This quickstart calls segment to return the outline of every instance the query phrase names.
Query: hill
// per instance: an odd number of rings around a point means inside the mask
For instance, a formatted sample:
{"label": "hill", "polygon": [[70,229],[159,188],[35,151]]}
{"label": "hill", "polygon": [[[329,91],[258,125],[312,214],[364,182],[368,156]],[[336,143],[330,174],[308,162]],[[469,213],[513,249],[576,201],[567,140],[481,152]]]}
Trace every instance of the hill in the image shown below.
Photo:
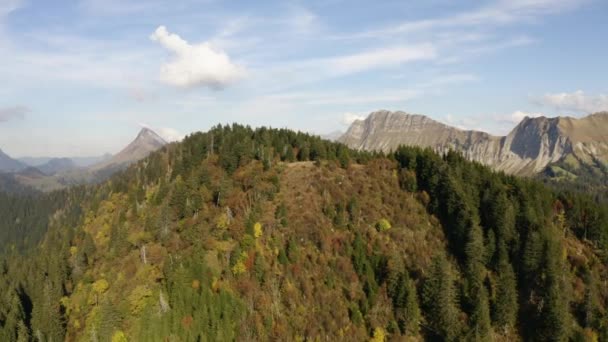
{"label": "hill", "polygon": [[[41,240],[31,239],[22,244],[25,256],[9,250],[0,266],[0,339],[7,341],[35,337],[45,340],[143,340],[347,340],[351,341],[395,339],[432,340],[605,340],[608,336],[607,306],[608,254],[608,207],[582,194],[556,192],[535,181],[496,173],[453,152],[441,156],[428,149],[401,147],[389,155],[352,150],[343,145],[289,130],[256,129],[235,125],[193,134],[180,143],[168,145],[101,184],[62,192],[66,198],[49,201],[62,204],[59,209],[47,206],[38,216],[47,218],[49,227]],[[9,209],[15,215],[4,224],[9,225],[33,213]]]}
{"label": "hill", "polygon": [[53,158],[43,164],[36,167],[46,175],[53,175],[62,172],[78,169],[79,167],[69,158]]}

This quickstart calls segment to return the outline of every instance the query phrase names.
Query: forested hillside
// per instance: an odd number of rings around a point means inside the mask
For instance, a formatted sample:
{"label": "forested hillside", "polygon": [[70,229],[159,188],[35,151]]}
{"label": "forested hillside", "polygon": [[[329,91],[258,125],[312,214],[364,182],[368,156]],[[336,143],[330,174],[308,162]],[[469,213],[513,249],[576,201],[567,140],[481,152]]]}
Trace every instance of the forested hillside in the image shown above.
{"label": "forested hillside", "polygon": [[429,150],[403,147],[389,155],[360,152],[305,134],[290,131],[232,125],[189,136],[182,143],[170,144],[100,185],[52,193],[44,197],[0,197],[0,211],[11,213],[0,222],[5,255],[0,262],[0,341],[84,341],[363,340],[512,341],[608,341],[608,205],[580,193],[553,190],[539,182],[496,173],[453,152],[441,157]]}

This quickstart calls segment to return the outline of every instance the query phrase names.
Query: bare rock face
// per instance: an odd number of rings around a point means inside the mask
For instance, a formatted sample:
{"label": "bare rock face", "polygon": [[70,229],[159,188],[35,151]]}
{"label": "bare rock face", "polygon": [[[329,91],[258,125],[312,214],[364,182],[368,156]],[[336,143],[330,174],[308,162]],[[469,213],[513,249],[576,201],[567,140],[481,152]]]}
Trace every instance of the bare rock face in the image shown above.
{"label": "bare rock face", "polygon": [[469,159],[508,173],[522,175],[531,175],[543,171],[549,164],[559,161],[569,155],[573,155],[576,159],[590,162],[599,160],[605,163],[608,159],[608,113],[600,113],[577,119],[568,117],[548,118],[544,117],[523,119],[507,136],[501,137],[478,131],[463,130],[443,124],[422,115],[414,115],[401,112],[378,111],[370,114],[365,120],[355,121],[348,130],[339,140],[354,149],[391,151],[402,145],[429,147],[440,153],[453,149],[460,152]]}
{"label": "bare rock face", "polygon": [[90,168],[94,171],[111,168],[121,168],[140,160],[167,144],[168,143],[153,131],[147,128],[143,128],[139,133],[135,140],[130,143],[130,144],[117,154],[111,158],[95,165]]}

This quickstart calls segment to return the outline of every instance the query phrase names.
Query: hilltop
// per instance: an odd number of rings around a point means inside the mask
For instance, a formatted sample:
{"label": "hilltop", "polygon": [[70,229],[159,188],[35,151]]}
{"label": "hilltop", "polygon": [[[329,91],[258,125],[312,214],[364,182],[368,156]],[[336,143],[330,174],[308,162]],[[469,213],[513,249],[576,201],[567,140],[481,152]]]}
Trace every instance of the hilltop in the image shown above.
{"label": "hilltop", "polygon": [[[166,146],[98,185],[50,193],[40,198],[0,198],[9,215],[0,212],[4,231],[15,232],[1,241],[13,241],[27,254],[21,255],[9,245],[0,269],[0,331],[1,340],[14,340],[37,336],[45,340],[120,339],[153,341],[176,340],[347,340],[390,339],[433,340],[524,340],[607,339],[608,333],[606,314],[608,291],[602,284],[608,279],[608,207],[584,195],[554,191],[537,182],[496,173],[451,151],[442,157],[429,149],[401,147],[389,155],[352,150],[341,144],[286,130],[256,129],[235,125],[189,135],[183,142]],[[16,223],[28,219],[28,227],[38,227],[36,236]],[[32,214],[48,225],[48,230],[35,223]],[[40,213],[16,209],[40,208]],[[31,201],[46,201],[32,206]]]}

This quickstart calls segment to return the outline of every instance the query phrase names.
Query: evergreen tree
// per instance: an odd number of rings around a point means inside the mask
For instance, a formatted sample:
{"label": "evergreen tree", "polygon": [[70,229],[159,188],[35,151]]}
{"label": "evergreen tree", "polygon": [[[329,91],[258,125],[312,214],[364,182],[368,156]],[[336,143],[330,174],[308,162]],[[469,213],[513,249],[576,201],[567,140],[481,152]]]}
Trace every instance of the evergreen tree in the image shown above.
{"label": "evergreen tree", "polygon": [[341,167],[343,168],[347,168],[349,166],[350,162],[350,157],[349,152],[347,148],[341,145],[339,145],[338,150],[337,157]]}
{"label": "evergreen tree", "polygon": [[60,341],[64,339],[64,320],[61,313],[60,302],[61,295],[59,290],[57,288],[48,278],[44,283],[41,295],[38,300],[34,302],[34,309],[32,313],[32,327],[33,335],[39,339],[41,338],[46,341]]}
{"label": "evergreen tree", "polygon": [[0,298],[0,340],[5,341],[29,341],[29,332],[25,323],[26,317],[21,301],[17,292],[12,288],[7,294],[7,303],[3,303]]}
{"label": "evergreen tree", "polygon": [[298,160],[301,161],[308,161],[310,157],[310,148],[306,145],[305,144],[300,150],[298,154]]}
{"label": "evergreen tree", "polygon": [[453,341],[457,340],[461,332],[461,328],[459,320],[459,311],[453,273],[447,260],[442,254],[434,258],[428,279],[424,282],[423,293],[424,312],[427,323],[427,327],[430,335],[448,341]]}
{"label": "evergreen tree", "polygon": [[468,241],[465,248],[466,260],[466,282],[467,286],[466,290],[467,300],[471,303],[478,294],[484,282],[486,275],[486,271],[484,263],[485,261],[485,253],[483,237],[481,229],[478,225],[475,225],[470,228]]}
{"label": "evergreen tree", "polygon": [[187,189],[181,175],[176,178],[175,183],[174,189],[171,196],[170,204],[173,209],[175,215],[178,220],[182,219],[186,216],[187,194]]}
{"label": "evergreen tree", "polygon": [[491,321],[490,317],[488,295],[485,287],[481,287],[478,292],[474,305],[471,317],[470,329],[468,337],[475,341],[491,341]]}
{"label": "evergreen tree", "polygon": [[395,314],[399,327],[403,334],[414,336],[418,335],[421,316],[420,309],[419,310],[416,288],[413,282],[407,272],[402,272],[397,275],[396,280],[388,282],[388,291],[393,303]]}
{"label": "evergreen tree", "polygon": [[501,240],[499,247],[498,267],[496,271],[498,276],[497,285],[496,296],[493,307],[493,320],[496,327],[499,331],[504,332],[514,327],[516,322],[518,306],[516,283],[516,277],[513,268],[509,262],[508,256],[503,242]]}
{"label": "evergreen tree", "polygon": [[554,341],[565,341],[569,338],[570,332],[569,294],[567,287],[565,269],[562,263],[561,252],[561,242],[554,236],[547,239],[544,257],[544,275],[545,279],[542,290],[543,303],[539,317],[541,324],[538,336],[543,339]]}

